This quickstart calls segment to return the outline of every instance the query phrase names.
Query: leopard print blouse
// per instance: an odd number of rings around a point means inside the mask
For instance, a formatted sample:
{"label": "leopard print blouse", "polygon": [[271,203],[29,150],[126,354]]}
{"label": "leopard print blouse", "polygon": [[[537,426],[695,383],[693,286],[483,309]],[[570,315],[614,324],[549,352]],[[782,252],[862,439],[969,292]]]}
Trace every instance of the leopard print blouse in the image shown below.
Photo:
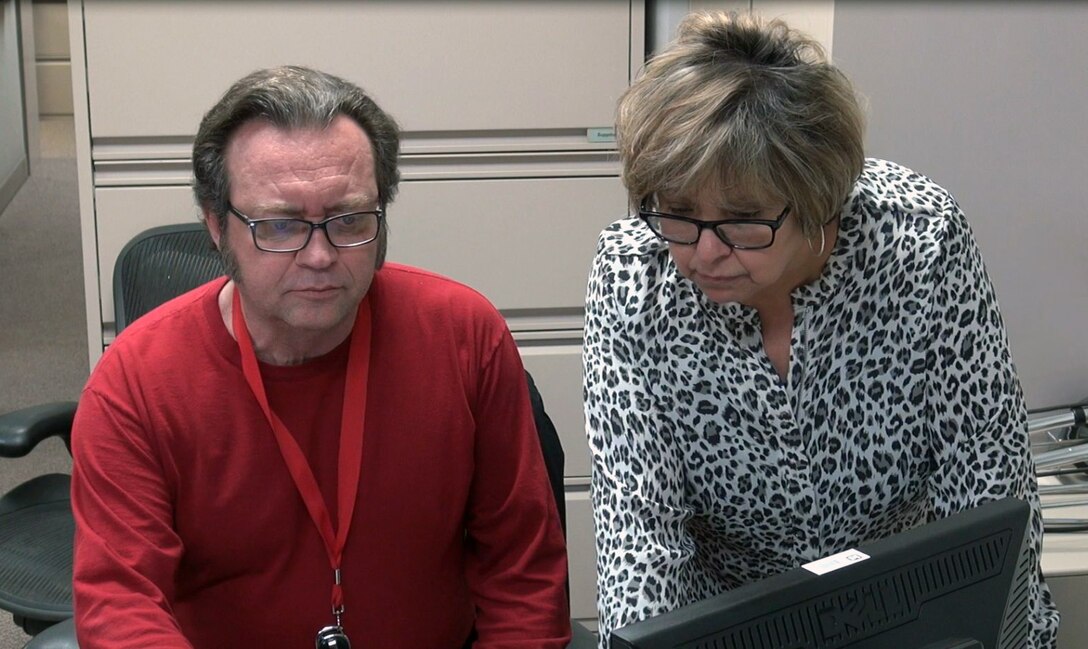
{"label": "leopard print blouse", "polygon": [[[787,378],[781,381],[763,350],[756,311],[740,304],[714,304],[678,272],[665,246],[636,217],[619,220],[602,232],[588,285],[584,355],[585,414],[593,461],[592,492],[596,536],[601,647],[612,629],[942,517],[984,501],[1010,495],[1027,499],[1033,506],[1030,548],[1037,566],[1043,528],[1026,427],[1026,411],[993,288],[963,214],[950,194],[927,178],[886,160],[869,160],[841,212],[839,235],[821,278],[791,294],[795,313]],[[1032,584],[1034,648],[1054,646],[1059,616],[1041,576]]]}

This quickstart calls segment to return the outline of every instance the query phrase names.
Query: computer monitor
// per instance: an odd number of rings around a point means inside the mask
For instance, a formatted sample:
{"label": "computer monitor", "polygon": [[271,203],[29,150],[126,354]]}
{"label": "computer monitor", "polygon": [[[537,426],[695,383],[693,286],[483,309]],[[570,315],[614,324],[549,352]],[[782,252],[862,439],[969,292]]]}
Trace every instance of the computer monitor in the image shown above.
{"label": "computer monitor", "polygon": [[611,649],[962,649],[1020,649],[1028,645],[1029,584],[1033,567],[1025,547],[1030,513],[1028,504],[1020,500],[1007,497],[798,568],[615,630],[610,637]]}

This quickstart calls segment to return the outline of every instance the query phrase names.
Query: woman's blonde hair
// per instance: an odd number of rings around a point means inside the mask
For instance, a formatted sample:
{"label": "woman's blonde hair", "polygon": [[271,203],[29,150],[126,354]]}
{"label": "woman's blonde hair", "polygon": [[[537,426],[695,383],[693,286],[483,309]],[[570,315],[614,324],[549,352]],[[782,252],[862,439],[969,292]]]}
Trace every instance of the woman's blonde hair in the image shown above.
{"label": "woman's blonde hair", "polygon": [[821,45],[778,20],[764,21],[754,16],[728,13],[693,13],[681,22],[676,40],[648,62],[643,73],[620,99],[617,118],[617,136],[625,183],[632,207],[656,192],[689,193],[706,186],[743,189],[762,199],[778,199],[788,203],[807,237],[815,236],[821,226],[837,215],[863,167],[864,116],[850,81],[828,61]]}

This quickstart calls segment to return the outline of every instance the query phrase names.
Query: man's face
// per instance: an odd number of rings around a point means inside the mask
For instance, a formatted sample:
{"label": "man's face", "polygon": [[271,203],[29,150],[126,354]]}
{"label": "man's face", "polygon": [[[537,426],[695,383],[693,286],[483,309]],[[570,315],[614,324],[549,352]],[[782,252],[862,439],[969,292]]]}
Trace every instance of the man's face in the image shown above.
{"label": "man's face", "polygon": [[[340,115],[324,130],[305,129],[285,130],[260,119],[244,124],[234,133],[226,149],[226,164],[231,184],[230,201],[233,207],[252,219],[279,217],[301,218],[314,222],[336,215],[380,207],[371,144],[364,131],[351,119]],[[230,214],[222,232],[214,216],[205,214],[215,243],[231,257],[246,319],[255,341],[259,338],[270,343],[293,338],[343,340],[351,330],[357,306],[369,288],[375,272],[378,241],[354,248],[333,248],[323,231],[314,231],[306,248],[289,254],[257,250],[247,224]]]}

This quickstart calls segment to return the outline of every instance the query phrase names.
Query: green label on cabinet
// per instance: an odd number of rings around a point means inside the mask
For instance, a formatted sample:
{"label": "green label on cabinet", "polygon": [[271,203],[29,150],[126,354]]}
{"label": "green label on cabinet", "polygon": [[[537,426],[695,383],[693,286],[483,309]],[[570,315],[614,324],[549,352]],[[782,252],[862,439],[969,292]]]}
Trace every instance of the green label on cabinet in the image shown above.
{"label": "green label on cabinet", "polygon": [[587,138],[589,142],[596,143],[615,142],[615,131],[614,127],[598,127],[587,129]]}

